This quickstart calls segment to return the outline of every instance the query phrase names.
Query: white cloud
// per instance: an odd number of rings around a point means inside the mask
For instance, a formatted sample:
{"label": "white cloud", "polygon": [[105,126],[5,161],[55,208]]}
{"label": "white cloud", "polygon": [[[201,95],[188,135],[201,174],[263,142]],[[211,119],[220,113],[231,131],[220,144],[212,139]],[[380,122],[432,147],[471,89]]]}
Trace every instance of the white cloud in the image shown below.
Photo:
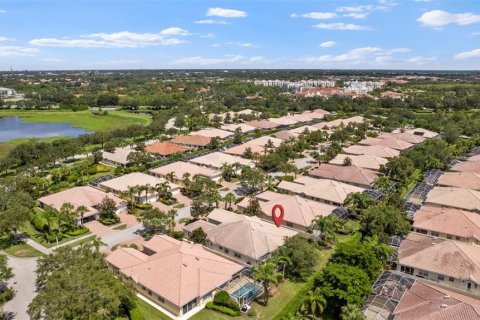
{"label": "white cloud", "polygon": [[475,31],[477,32],[472,32],[471,35],[474,36],[480,36],[480,31]]}
{"label": "white cloud", "polygon": [[200,20],[194,21],[194,23],[199,24],[206,24],[210,25],[215,24],[220,24],[224,25],[228,23],[227,22],[223,20],[216,20],[210,19],[206,19],[204,20]]}
{"label": "white cloud", "polygon": [[130,60],[120,59],[118,60],[100,60],[91,62],[86,64],[86,66],[93,67],[108,68],[110,67],[125,66],[127,65],[131,67],[134,66],[138,66],[144,62],[142,60],[134,59]]}
{"label": "white cloud", "polygon": [[427,64],[427,63],[436,61],[436,57],[434,56],[430,57],[418,56],[414,56],[416,57],[412,57],[405,60],[408,64],[417,65],[422,65]]}
{"label": "white cloud", "polygon": [[430,27],[441,27],[450,24],[467,25],[480,22],[480,15],[468,12],[466,13],[460,13],[456,14],[447,12],[442,10],[433,10],[424,13],[416,20],[422,24],[422,25]]}
{"label": "white cloud", "polygon": [[364,47],[362,48],[356,48],[339,55],[324,55],[316,57],[307,57],[300,59],[304,62],[312,63],[325,62],[342,62],[354,64],[366,63],[367,64],[372,63],[373,60],[377,63],[384,63],[389,60],[391,56],[397,53],[403,53],[411,51],[406,48],[385,49],[376,47]]}
{"label": "white cloud", "polygon": [[0,57],[22,56],[31,56],[38,52],[39,52],[39,50],[35,48],[31,48],[18,46],[1,46],[0,44]]}
{"label": "white cloud", "polygon": [[98,33],[82,36],[76,39],[68,38],[46,38],[34,39],[30,41],[30,45],[54,47],[85,47],[118,48],[128,47],[132,48],[150,46],[173,46],[186,42],[171,36],[185,36],[190,34],[187,30],[176,27],[172,27],[163,30],[158,33],[137,33],[126,31],[115,33]]}
{"label": "white cloud", "polygon": [[229,46],[235,46],[239,47],[248,48],[256,47],[258,46],[254,44],[249,42],[238,42],[230,41],[222,44],[218,43],[216,43],[212,44],[212,47]]}
{"label": "white cloud", "polygon": [[432,2],[432,0],[413,0],[416,2],[424,2],[425,3]]}
{"label": "white cloud", "polygon": [[474,49],[474,50],[463,52],[461,52],[455,55],[454,58],[458,60],[462,60],[474,58],[480,58],[480,49]]}
{"label": "white cloud", "polygon": [[364,13],[347,13],[349,14],[344,14],[343,17],[350,17],[356,19],[364,19],[366,18],[368,14]]}
{"label": "white cloud", "polygon": [[248,57],[240,55],[225,55],[227,56],[213,58],[200,56],[195,56],[178,59],[171,62],[171,65],[179,67],[185,66],[206,67],[211,67],[213,66],[225,68],[232,67],[248,67],[270,65],[275,63],[279,61],[278,59],[270,60],[266,59],[261,56],[256,56]]}
{"label": "white cloud", "polygon": [[331,12],[308,12],[310,13],[300,14],[291,14],[290,17],[295,18],[302,17],[306,18],[317,19],[319,20],[336,18],[339,16],[335,13]]}
{"label": "white cloud", "polygon": [[0,36],[0,42],[9,41],[15,41],[15,39],[13,38],[3,37],[5,36]]}
{"label": "white cloud", "polygon": [[341,13],[345,13],[344,16],[353,18],[358,19],[364,19],[370,14],[376,11],[389,11],[398,4],[391,0],[379,0],[377,5],[367,5],[345,6],[336,7],[336,11]]}
{"label": "white cloud", "polygon": [[321,23],[313,26],[315,27],[315,28],[327,30],[339,30],[360,31],[366,31],[371,30],[371,28],[367,26],[363,26],[355,24],[337,23]]}
{"label": "white cloud", "polygon": [[0,14],[5,13],[6,13],[6,10],[2,9],[0,9]]}
{"label": "white cloud", "polygon": [[334,41],[325,41],[327,42],[322,42],[319,46],[324,48],[328,48],[336,46],[336,42]]}
{"label": "white cloud", "polygon": [[247,16],[247,14],[245,11],[232,9],[226,9],[218,7],[213,7],[215,8],[209,8],[206,14],[208,16],[214,16],[228,18],[242,18]]}

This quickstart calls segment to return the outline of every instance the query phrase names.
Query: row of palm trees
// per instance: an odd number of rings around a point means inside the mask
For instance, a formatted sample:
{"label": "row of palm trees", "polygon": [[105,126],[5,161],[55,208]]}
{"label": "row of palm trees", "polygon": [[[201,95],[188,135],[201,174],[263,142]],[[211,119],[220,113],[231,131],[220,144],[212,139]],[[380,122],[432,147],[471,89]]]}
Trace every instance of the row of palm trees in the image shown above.
{"label": "row of palm trees", "polygon": [[141,202],[142,196],[143,194],[146,201],[149,197],[149,196],[155,193],[157,194],[157,201],[164,199],[166,200],[171,199],[172,196],[170,183],[167,181],[163,181],[165,182],[158,183],[154,186],[150,185],[151,184],[141,185],[129,186],[125,194],[124,195],[128,197],[129,201],[128,205],[129,209],[133,209],[135,202]]}

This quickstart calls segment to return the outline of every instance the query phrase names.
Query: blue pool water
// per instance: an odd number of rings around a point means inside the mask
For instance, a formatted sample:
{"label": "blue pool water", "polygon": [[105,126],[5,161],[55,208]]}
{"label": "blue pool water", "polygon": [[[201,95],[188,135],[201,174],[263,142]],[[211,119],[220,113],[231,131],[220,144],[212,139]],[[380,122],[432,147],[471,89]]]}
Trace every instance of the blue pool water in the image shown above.
{"label": "blue pool water", "polygon": [[253,298],[259,291],[258,287],[256,286],[252,283],[248,283],[246,284],[232,293],[233,296],[237,298],[242,298],[242,297],[248,300],[251,298]]}

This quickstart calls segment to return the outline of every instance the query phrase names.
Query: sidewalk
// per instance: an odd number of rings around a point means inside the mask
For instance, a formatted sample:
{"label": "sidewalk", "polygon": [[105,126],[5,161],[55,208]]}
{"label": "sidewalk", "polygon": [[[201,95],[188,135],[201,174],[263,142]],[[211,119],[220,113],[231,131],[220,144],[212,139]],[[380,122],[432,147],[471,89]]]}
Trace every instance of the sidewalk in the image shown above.
{"label": "sidewalk", "polygon": [[24,239],[28,245],[41,252],[46,255],[52,253],[52,249],[44,247],[45,246],[41,245],[35,241],[27,237],[24,238]]}

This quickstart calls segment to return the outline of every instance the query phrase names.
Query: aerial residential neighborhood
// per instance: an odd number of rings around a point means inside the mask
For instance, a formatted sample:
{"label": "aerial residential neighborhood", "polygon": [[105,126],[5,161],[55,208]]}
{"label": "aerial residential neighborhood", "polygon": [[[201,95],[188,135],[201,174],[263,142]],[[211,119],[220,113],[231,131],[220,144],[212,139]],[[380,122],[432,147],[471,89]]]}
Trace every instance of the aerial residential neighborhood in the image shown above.
{"label": "aerial residential neighborhood", "polygon": [[480,9],[476,1],[421,0],[253,1],[144,1],[68,1],[0,0],[0,320],[419,320],[480,320],[480,46]]}

